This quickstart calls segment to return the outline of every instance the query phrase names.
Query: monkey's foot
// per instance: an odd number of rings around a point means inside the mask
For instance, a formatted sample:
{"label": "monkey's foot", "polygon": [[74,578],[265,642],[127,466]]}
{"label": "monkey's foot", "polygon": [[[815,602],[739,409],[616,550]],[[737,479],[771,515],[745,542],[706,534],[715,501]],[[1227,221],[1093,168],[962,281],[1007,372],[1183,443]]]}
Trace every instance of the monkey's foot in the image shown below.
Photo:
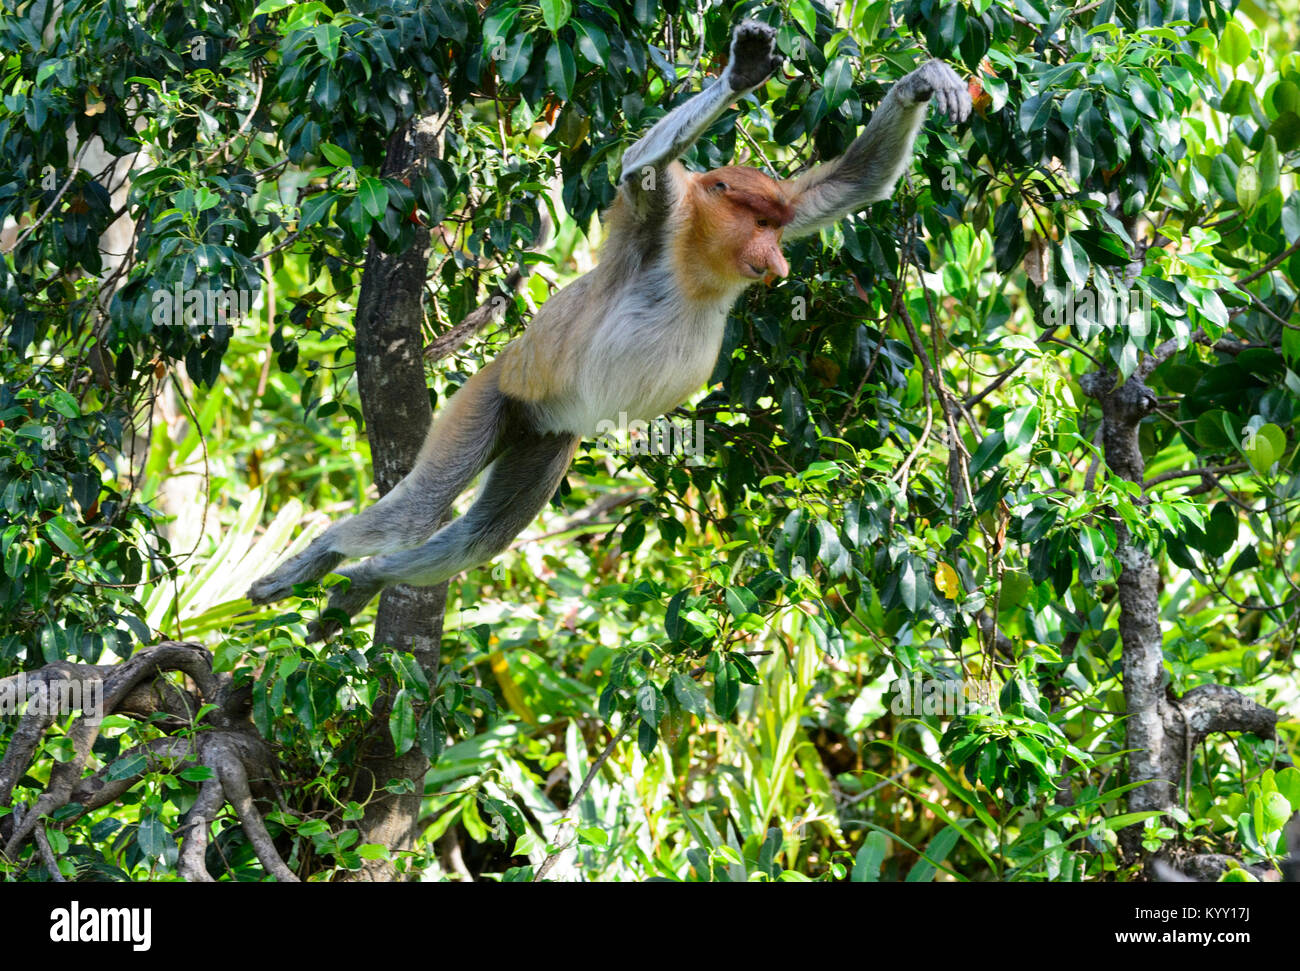
{"label": "monkey's foot", "polygon": [[249,600],[258,605],[277,601],[290,596],[294,585],[314,581],[330,572],[344,559],[344,555],[321,549],[315,549],[314,545],[291,558],[275,570],[256,580],[250,587],[246,594]]}
{"label": "monkey's foot", "polygon": [[964,81],[943,61],[931,60],[905,77],[898,83],[907,85],[907,93],[915,103],[932,100],[938,110],[946,114],[954,124],[966,121],[972,109],[968,83]]}
{"label": "monkey's foot", "polygon": [[[363,571],[364,565],[339,572],[352,581],[345,592],[342,585],[333,588],[326,610],[340,610],[350,618],[363,608],[383,589],[384,584],[380,580],[368,578]],[[308,643],[326,639],[341,630],[341,623],[336,619],[327,617],[308,626],[307,637]]]}
{"label": "monkey's foot", "polygon": [[747,91],[760,85],[782,66],[783,59],[776,47],[777,34],[774,28],[757,21],[747,20],[738,24],[733,33],[728,68],[732,89],[738,92]]}

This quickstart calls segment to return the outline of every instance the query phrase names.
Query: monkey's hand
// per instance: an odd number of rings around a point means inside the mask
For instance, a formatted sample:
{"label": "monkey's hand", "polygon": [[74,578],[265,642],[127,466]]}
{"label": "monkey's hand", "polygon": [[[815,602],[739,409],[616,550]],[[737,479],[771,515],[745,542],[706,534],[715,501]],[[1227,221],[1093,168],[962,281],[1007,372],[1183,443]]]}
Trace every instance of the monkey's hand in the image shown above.
{"label": "monkey's hand", "polygon": [[965,122],[973,109],[968,86],[948,65],[938,60],[930,60],[897,82],[900,96],[913,105],[932,100],[938,109],[946,114],[953,123]]}
{"label": "monkey's hand", "polygon": [[723,77],[737,93],[746,92],[761,85],[782,65],[783,59],[776,48],[776,30],[768,25],[752,20],[746,20],[737,25],[733,33],[730,50],[730,58]]}

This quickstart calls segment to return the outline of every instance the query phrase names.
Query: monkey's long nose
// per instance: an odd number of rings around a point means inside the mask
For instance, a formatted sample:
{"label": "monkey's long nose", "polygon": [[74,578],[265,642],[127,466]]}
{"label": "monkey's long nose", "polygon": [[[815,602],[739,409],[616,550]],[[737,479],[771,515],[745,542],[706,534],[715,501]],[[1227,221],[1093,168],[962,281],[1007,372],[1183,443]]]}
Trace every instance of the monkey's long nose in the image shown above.
{"label": "monkey's long nose", "polygon": [[774,247],[768,256],[767,265],[768,278],[773,277],[783,278],[789,275],[789,266],[779,248]]}

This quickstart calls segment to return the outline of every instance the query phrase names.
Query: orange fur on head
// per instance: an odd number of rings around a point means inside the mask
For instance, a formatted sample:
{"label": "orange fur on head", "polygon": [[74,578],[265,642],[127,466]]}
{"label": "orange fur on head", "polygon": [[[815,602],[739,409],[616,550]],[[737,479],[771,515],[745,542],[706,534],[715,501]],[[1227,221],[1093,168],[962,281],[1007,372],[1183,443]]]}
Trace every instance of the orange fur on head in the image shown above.
{"label": "orange fur on head", "polygon": [[795,213],[780,184],[756,169],[730,166],[690,177],[690,214],[678,240],[677,262],[689,296],[701,300],[732,300],[744,287],[757,280],[786,275],[790,270],[780,250],[781,228],[792,220]]}

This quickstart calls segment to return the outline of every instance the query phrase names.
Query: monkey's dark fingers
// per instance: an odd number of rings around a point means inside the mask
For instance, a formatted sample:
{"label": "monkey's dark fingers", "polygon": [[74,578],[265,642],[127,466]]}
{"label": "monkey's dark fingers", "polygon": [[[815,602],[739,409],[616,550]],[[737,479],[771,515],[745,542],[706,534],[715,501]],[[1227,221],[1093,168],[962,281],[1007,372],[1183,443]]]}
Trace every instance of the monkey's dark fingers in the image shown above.
{"label": "monkey's dark fingers", "polygon": [[774,28],[756,21],[747,20],[737,25],[733,33],[728,68],[732,88],[738,92],[757,87],[781,67],[782,58],[776,48],[776,32]]}
{"label": "monkey's dark fingers", "polygon": [[964,88],[956,91],[950,91],[948,95],[948,106],[946,112],[950,120],[956,125],[967,121],[972,111],[972,102],[968,90]]}
{"label": "monkey's dark fingers", "polygon": [[315,581],[331,571],[344,559],[343,555],[330,551],[315,542],[304,551],[291,558],[272,572],[261,577],[251,585],[246,594],[249,600],[258,605],[269,603],[291,596],[294,585]]}
{"label": "monkey's dark fingers", "polygon": [[959,82],[957,86],[947,86],[942,89],[943,100],[940,104],[940,108],[949,118],[953,123],[958,124],[966,121],[969,117],[972,110],[972,102],[970,97],[968,85]]}
{"label": "monkey's dark fingers", "polygon": [[904,91],[917,103],[930,100],[940,112],[947,115],[952,122],[959,123],[967,120],[971,111],[971,101],[967,84],[945,63],[936,59],[927,62],[904,78],[900,83],[906,86]]}

